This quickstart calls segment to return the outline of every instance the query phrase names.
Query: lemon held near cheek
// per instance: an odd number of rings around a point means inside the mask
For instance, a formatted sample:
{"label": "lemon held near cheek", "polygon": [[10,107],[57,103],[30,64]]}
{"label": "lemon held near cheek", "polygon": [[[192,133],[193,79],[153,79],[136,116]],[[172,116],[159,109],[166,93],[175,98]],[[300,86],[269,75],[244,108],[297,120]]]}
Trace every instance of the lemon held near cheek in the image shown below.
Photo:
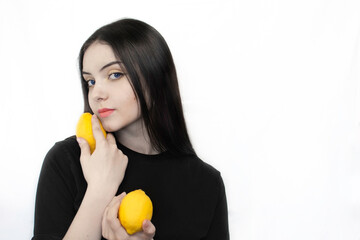
{"label": "lemon held near cheek", "polygon": [[[91,113],[83,113],[78,121],[76,128],[76,137],[80,137],[85,139],[88,143],[90,148],[91,155],[94,151],[96,146],[96,142],[93,133],[91,121],[92,115]],[[102,131],[106,139],[106,133],[99,119],[99,123]]]}
{"label": "lemon held near cheek", "polygon": [[131,235],[137,232],[142,231],[142,224],[144,220],[151,220],[153,212],[153,207],[151,199],[145,194],[145,192],[140,189],[133,191],[129,193],[123,198],[119,208],[119,219],[121,224],[127,232],[127,233]]}

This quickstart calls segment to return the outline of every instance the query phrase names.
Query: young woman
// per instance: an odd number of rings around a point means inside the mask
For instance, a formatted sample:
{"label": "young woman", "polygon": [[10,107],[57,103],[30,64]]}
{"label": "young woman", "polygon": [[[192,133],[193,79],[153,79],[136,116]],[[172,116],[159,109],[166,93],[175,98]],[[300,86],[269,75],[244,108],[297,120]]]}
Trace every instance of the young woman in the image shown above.
{"label": "young woman", "polygon": [[[229,239],[227,205],[224,185],[220,173],[215,169],[198,158],[189,139],[184,118],[175,67],[170,51],[164,39],[154,28],[143,22],[132,19],[123,19],[102,27],[93,33],[82,46],[79,57],[79,64],[85,105],[84,112],[93,113],[92,123],[96,142],[96,150],[91,155],[87,142],[83,139],[73,136],[56,143],[46,155],[39,178],[36,200],[35,213],[34,240],[47,239],[158,239],[209,239]],[[117,212],[122,199],[126,193],[140,188],[151,198],[154,208],[152,221],[143,221],[143,231],[129,236],[122,227],[117,217]],[[99,126],[98,119],[102,122],[104,128],[108,133],[106,139],[102,134]]]}

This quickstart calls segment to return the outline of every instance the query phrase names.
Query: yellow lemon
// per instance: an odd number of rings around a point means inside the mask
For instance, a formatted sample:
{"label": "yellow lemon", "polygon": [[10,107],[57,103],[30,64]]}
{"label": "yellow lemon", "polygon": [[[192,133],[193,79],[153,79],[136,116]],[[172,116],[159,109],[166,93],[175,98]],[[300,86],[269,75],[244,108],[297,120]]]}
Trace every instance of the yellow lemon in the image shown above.
{"label": "yellow lemon", "polygon": [[147,196],[143,190],[139,189],[131,192],[126,195],[123,199],[119,208],[119,219],[121,224],[129,235],[133,234],[142,230],[142,224],[145,219],[151,220],[153,212],[153,207],[151,199]]}
{"label": "yellow lemon", "polygon": [[[79,137],[84,138],[88,143],[90,148],[91,154],[92,154],[95,149],[96,145],[96,142],[94,137],[93,134],[91,121],[92,115],[91,113],[84,113],[81,115],[76,127],[76,136]],[[103,133],[106,139],[106,133],[99,119],[100,126]]]}

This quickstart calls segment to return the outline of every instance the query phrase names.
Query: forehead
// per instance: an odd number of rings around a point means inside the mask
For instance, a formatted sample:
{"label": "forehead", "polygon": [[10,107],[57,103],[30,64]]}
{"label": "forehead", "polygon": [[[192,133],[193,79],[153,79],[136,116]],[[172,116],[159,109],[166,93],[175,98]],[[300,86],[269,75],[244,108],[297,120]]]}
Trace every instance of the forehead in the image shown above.
{"label": "forehead", "polygon": [[102,66],[112,61],[115,61],[116,59],[115,55],[112,50],[110,46],[106,44],[98,42],[94,42],[94,43],[90,45],[87,49],[84,54],[83,61],[83,70],[86,71],[86,69],[90,70],[94,68],[97,70],[98,68],[99,70],[99,66]]}

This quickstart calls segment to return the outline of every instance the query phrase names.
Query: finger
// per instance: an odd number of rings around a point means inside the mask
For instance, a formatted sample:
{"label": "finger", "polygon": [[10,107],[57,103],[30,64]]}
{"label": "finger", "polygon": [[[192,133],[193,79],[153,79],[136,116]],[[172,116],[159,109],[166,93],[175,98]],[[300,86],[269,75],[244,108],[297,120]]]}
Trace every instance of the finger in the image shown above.
{"label": "finger", "polygon": [[109,214],[111,208],[117,200],[117,199],[115,196],[111,201],[106,207],[103,214],[102,221],[102,226],[103,230],[106,229],[107,229],[108,223],[109,222],[113,221],[112,220],[111,214]]}
{"label": "finger", "polygon": [[80,160],[81,164],[84,160],[89,158],[90,156],[90,148],[88,142],[84,139],[80,137],[77,137],[77,140],[81,151],[80,158]]}
{"label": "finger", "polygon": [[100,121],[96,115],[97,114],[93,114],[91,121],[92,125],[93,134],[96,142],[100,142],[105,140],[105,138],[101,130],[100,123]]}
{"label": "finger", "polygon": [[112,133],[107,133],[107,137],[106,138],[109,144],[114,145],[116,145],[116,141],[115,138]]}
{"label": "finger", "polygon": [[144,220],[142,226],[144,234],[151,238],[153,238],[155,234],[156,229],[154,225],[153,225],[151,221],[147,220]]}
{"label": "finger", "polygon": [[106,239],[110,239],[110,234],[113,232],[109,229],[108,220],[108,213],[109,207],[106,207],[102,218],[102,236]]}
{"label": "finger", "polygon": [[126,193],[124,192],[119,195],[113,198],[113,199],[108,206],[109,206],[109,208],[108,213],[109,217],[113,218],[117,218],[118,214],[119,207],[123,198],[125,197]]}
{"label": "finger", "polygon": [[106,207],[103,214],[102,219],[102,228],[103,230],[106,229],[106,221],[108,213],[109,208],[107,207]]}

